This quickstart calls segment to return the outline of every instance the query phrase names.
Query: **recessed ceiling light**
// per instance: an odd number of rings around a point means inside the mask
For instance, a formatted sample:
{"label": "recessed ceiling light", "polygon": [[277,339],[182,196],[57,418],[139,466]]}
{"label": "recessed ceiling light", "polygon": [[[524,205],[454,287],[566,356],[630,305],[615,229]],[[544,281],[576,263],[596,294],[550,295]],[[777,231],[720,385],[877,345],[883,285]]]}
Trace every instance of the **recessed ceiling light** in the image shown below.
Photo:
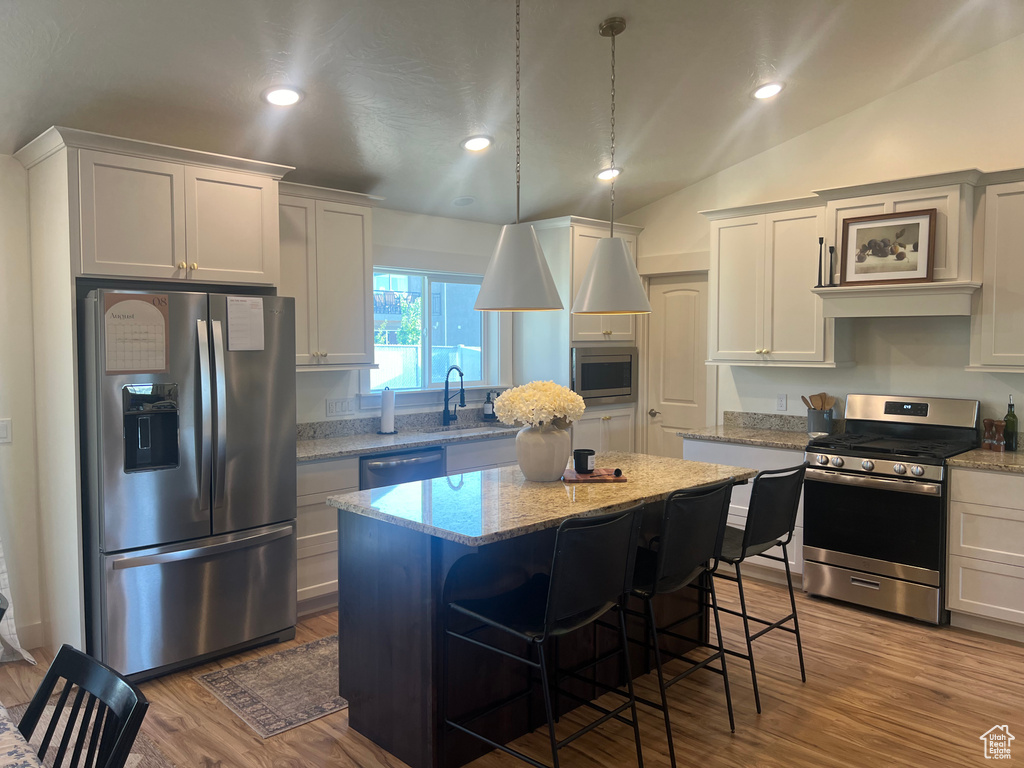
{"label": "recessed ceiling light", "polygon": [[478,152],[486,149],[492,144],[492,140],[490,137],[482,135],[477,135],[468,138],[461,142],[462,148],[472,152]]}
{"label": "recessed ceiling light", "polygon": [[783,88],[783,84],[779,83],[768,83],[757,88],[752,94],[755,99],[766,99],[776,96]]}
{"label": "recessed ceiling light", "polygon": [[290,106],[295,104],[301,100],[303,96],[302,92],[296,88],[289,86],[274,86],[263,92],[262,97],[266,102],[276,106]]}
{"label": "recessed ceiling light", "polygon": [[622,173],[622,169],[617,167],[610,167],[602,170],[596,174],[596,177],[601,180],[611,180],[616,178]]}
{"label": "recessed ceiling light", "polygon": [[471,196],[464,196],[455,198],[452,202],[452,205],[462,207],[471,205],[475,202],[475,198]]}

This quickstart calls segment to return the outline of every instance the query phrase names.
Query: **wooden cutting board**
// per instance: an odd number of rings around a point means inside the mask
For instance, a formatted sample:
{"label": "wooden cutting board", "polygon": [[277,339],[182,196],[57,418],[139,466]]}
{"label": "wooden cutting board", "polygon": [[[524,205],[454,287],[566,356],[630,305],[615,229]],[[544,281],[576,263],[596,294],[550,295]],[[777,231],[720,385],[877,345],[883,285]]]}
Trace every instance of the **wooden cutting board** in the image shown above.
{"label": "wooden cutting board", "polygon": [[615,477],[613,468],[599,468],[588,474],[577,474],[574,469],[567,469],[564,474],[562,480],[567,483],[611,482],[626,482],[627,478],[624,476]]}

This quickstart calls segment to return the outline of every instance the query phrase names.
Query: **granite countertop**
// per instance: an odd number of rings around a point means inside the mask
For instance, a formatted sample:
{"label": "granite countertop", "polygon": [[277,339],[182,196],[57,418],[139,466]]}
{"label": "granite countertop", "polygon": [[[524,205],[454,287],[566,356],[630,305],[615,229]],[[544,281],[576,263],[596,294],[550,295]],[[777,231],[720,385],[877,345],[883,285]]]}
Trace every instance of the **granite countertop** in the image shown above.
{"label": "granite countertop", "polygon": [[439,429],[435,431],[416,431],[400,432],[394,435],[368,434],[358,434],[297,441],[297,459],[299,463],[409,449],[425,447],[460,441],[515,437],[516,428],[498,424],[471,428]]}
{"label": "granite countertop", "polygon": [[556,526],[567,517],[612,512],[663,499],[674,490],[718,481],[729,477],[744,480],[755,476],[755,470],[644,454],[612,452],[597,455],[598,467],[620,467],[628,481],[617,483],[542,483],[526,481],[516,465],[332,496],[327,503],[341,509],[470,546],[481,545]]}
{"label": "granite countertop", "polygon": [[770,429],[728,425],[717,426],[677,431],[677,435],[685,439],[695,439],[794,450],[805,450],[810,438],[806,432],[785,431]]}
{"label": "granite countertop", "polygon": [[978,448],[952,457],[947,460],[947,465],[954,468],[964,468],[1003,472],[1024,474],[1024,451],[1018,452],[998,452]]}

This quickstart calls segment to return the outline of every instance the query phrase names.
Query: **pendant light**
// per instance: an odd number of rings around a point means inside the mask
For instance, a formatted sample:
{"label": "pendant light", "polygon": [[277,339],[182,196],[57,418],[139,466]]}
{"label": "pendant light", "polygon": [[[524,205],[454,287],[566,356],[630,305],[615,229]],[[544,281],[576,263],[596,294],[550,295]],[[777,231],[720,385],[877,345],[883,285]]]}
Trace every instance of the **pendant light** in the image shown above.
{"label": "pendant light", "polygon": [[502,228],[494,253],[484,275],[474,309],[482,311],[543,311],[562,310],[563,306],[533,226],[528,223],[520,223],[520,180],[521,158],[520,101],[520,0],[516,1],[516,223]]}
{"label": "pendant light", "polygon": [[[615,175],[611,179],[611,208],[609,237],[600,239],[597,243],[590,263],[582,281],[571,311],[575,314],[646,314],[652,311],[633,258],[625,241],[614,236]],[[602,36],[611,38],[611,140],[610,169],[615,169],[615,39],[625,28],[625,20],[618,17],[606,19],[598,28]]]}

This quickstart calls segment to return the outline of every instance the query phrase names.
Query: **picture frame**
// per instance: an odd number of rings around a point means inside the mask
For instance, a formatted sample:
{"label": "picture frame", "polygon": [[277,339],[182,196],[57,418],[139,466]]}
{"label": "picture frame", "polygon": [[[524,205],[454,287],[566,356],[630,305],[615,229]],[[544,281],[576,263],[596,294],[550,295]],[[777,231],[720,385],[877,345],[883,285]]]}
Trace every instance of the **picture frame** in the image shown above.
{"label": "picture frame", "polygon": [[843,221],[843,232],[840,275],[840,285],[870,285],[931,282],[933,278],[937,209],[922,210],[848,218]]}

